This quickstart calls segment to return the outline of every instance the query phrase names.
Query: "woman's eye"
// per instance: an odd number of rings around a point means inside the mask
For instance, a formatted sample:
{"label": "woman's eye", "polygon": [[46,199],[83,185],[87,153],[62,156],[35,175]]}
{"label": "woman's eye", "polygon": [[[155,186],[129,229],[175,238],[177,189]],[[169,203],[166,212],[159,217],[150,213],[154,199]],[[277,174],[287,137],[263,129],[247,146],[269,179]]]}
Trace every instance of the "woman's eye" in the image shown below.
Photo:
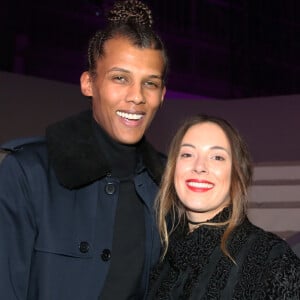
{"label": "woman's eye", "polygon": [[213,155],[213,159],[219,161],[223,161],[226,159],[224,157],[219,155],[215,155],[214,157]]}
{"label": "woman's eye", "polygon": [[182,153],[181,152],[180,157],[185,158],[191,157],[191,154],[189,153]]}

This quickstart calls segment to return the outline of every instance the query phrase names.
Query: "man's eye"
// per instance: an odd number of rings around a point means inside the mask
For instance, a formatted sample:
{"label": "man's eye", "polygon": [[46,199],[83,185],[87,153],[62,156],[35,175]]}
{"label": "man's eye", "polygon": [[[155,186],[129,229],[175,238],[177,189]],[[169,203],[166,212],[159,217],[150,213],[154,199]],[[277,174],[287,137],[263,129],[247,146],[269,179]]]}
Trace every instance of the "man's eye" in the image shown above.
{"label": "man's eye", "polygon": [[148,81],[144,83],[146,84],[145,85],[148,87],[152,88],[156,88],[160,86],[158,83],[152,81]]}
{"label": "man's eye", "polygon": [[115,81],[120,82],[124,82],[127,80],[122,76],[114,76],[113,79]]}

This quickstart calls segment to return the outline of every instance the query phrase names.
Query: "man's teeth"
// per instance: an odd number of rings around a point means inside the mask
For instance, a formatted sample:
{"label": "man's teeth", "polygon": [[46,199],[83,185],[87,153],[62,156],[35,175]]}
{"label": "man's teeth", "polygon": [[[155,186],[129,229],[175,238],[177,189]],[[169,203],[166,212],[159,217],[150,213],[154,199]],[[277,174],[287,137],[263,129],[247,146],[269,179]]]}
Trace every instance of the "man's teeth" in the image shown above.
{"label": "man's teeth", "polygon": [[186,183],[190,186],[191,186],[199,188],[212,188],[213,186],[213,184],[206,183],[192,182],[191,182]]}
{"label": "man's teeth", "polygon": [[121,112],[117,111],[117,115],[123,118],[125,118],[131,120],[138,120],[142,118],[144,116],[141,114],[134,114]]}

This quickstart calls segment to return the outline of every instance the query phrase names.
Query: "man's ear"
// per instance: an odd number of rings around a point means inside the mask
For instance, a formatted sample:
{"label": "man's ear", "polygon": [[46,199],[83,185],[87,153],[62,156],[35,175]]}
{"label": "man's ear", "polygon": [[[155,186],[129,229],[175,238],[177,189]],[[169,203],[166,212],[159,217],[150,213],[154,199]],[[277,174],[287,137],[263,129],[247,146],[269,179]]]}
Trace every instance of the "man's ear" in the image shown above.
{"label": "man's ear", "polygon": [[165,97],[166,92],[166,88],[164,85],[161,98],[161,104],[160,104],[161,106],[163,102]]}
{"label": "man's ear", "polygon": [[83,72],[80,78],[81,90],[82,94],[85,96],[91,97],[93,96],[92,89],[92,79],[89,72],[88,71],[84,71],[86,72]]}

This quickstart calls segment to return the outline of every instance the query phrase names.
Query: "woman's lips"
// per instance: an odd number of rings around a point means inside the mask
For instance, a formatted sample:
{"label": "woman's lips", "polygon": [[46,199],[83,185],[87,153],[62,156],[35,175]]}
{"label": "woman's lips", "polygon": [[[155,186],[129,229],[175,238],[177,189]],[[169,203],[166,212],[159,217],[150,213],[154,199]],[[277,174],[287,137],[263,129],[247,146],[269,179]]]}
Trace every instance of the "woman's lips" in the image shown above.
{"label": "woman's lips", "polygon": [[189,189],[195,192],[206,192],[210,190],[214,187],[214,184],[211,182],[204,180],[192,179],[188,179],[187,181],[186,179],[186,184]]}

